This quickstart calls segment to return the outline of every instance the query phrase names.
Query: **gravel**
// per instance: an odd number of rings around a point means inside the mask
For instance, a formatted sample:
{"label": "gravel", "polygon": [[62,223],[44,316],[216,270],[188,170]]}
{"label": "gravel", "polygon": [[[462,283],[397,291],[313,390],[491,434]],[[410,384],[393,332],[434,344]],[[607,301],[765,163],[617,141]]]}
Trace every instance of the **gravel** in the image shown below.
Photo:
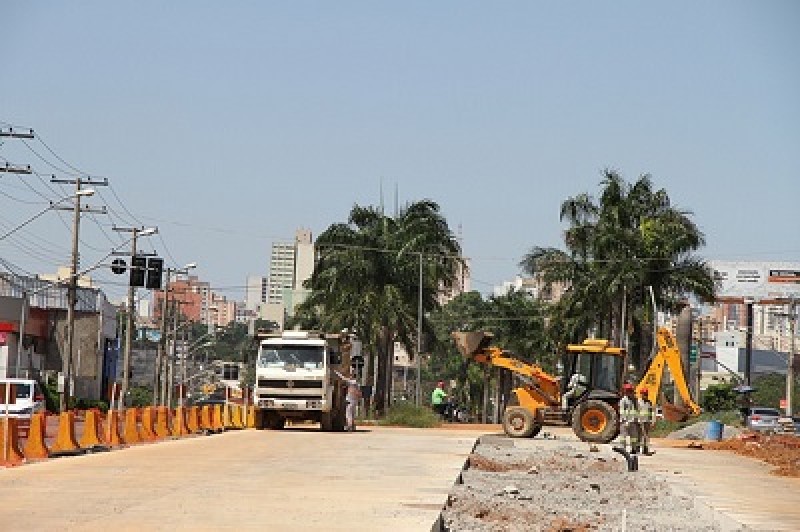
{"label": "gravel", "polygon": [[578,442],[531,440],[514,440],[495,436],[481,438],[459,480],[450,493],[441,517],[441,531],[614,531],[625,530],[648,531],[716,531],[720,529],[706,513],[696,511],[691,497],[676,494],[662,477],[645,471],[628,472],[625,459],[612,451],[608,445],[592,446]]}

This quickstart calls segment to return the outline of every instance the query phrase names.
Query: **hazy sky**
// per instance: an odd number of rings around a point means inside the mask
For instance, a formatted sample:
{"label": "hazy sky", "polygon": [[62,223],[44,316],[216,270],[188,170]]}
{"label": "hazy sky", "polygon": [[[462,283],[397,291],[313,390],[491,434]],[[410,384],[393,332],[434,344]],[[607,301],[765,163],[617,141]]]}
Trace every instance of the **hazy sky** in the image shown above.
{"label": "hazy sky", "polygon": [[[84,215],[81,232],[82,266],[92,266],[128,235],[113,232],[110,226],[158,226],[161,235],[140,240],[143,248],[164,255],[170,267],[197,261],[197,273],[228,298],[243,299],[247,274],[266,275],[271,241],[292,239],[296,228],[309,227],[316,236],[331,223],[345,221],[353,204],[379,205],[382,185],[386,207],[392,212],[397,188],[400,204],[428,197],[438,202],[472,262],[473,288],[484,291],[516,275],[520,257],[534,245],[561,245],[560,203],[579,193],[597,194],[603,168],[615,168],[631,182],[644,172],[669,193],[675,205],[690,210],[708,240],[702,255],[709,259],[800,260],[800,2],[595,2],[342,1],[242,2],[34,2],[0,1],[0,126],[34,127],[41,138],[31,141],[0,139],[0,163],[31,164],[38,175],[0,174],[0,234],[18,225],[71,191],[49,183],[49,174],[70,179],[75,170],[111,181],[85,204],[109,207],[109,215]],[[71,225],[70,213],[50,211],[0,243],[0,256],[25,272],[45,273],[69,261]],[[125,279],[99,269],[94,275],[113,299],[125,293]]]}

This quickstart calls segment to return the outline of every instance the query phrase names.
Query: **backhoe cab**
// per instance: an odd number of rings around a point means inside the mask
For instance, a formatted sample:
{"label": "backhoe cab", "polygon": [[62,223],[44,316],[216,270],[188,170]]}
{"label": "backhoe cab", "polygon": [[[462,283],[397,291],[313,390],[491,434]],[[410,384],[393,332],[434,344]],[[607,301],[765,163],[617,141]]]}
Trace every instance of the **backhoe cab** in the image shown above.
{"label": "backhoe cab", "polygon": [[[465,358],[488,365],[507,369],[515,375],[520,385],[513,389],[515,401],[505,409],[503,416],[503,429],[510,437],[532,437],[539,433],[543,426],[556,424],[571,425],[575,433],[581,440],[600,443],[611,442],[618,434],[617,404],[622,383],[625,361],[625,350],[610,346],[608,341],[591,339],[581,344],[567,346],[562,358],[564,377],[559,378],[544,371],[541,367],[518,360],[511,353],[490,345],[491,332],[452,332],[458,350]],[[566,397],[566,408],[562,408],[562,400]],[[571,381],[578,386],[570,387]]]}

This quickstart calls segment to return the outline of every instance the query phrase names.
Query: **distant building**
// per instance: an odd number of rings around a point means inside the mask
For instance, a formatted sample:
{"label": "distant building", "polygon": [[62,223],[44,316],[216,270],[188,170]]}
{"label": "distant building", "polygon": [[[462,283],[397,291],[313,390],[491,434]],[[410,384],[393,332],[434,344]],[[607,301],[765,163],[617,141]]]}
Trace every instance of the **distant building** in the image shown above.
{"label": "distant building", "polygon": [[497,297],[508,295],[511,291],[524,292],[536,299],[551,303],[557,302],[563,296],[567,289],[567,285],[563,283],[554,283],[548,288],[542,280],[538,277],[524,277],[518,276],[512,281],[506,281],[493,289],[493,295]]}
{"label": "distant building", "polygon": [[248,276],[247,281],[245,301],[245,309],[252,311],[256,311],[259,305],[268,301],[268,278],[264,276]]}

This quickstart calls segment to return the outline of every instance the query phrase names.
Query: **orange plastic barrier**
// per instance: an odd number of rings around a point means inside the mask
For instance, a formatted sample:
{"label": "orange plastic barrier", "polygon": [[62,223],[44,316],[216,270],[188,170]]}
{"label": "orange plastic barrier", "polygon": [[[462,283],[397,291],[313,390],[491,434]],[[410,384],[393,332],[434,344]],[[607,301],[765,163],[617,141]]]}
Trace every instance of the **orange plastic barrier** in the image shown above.
{"label": "orange plastic barrier", "polygon": [[125,420],[123,432],[123,436],[126,443],[131,444],[140,443],[144,441],[140,433],[138,423],[139,409],[135,408],[128,408],[125,413]]}
{"label": "orange plastic barrier", "polygon": [[28,437],[24,447],[22,451],[26,459],[30,460],[35,459],[43,459],[48,458],[50,452],[45,442],[46,432],[46,412],[37,412],[32,415]]}
{"label": "orange plastic barrier", "polygon": [[172,435],[169,428],[169,409],[166,407],[157,407],[157,415],[155,427],[155,431],[159,438],[164,438],[169,437]]}
{"label": "orange plastic barrier", "polygon": [[187,427],[186,416],[187,413],[185,407],[178,407],[174,410],[174,414],[172,426],[172,434],[175,436],[185,436],[191,434]]}
{"label": "orange plastic barrier", "polygon": [[200,432],[200,410],[197,406],[193,406],[188,408],[187,413],[187,428],[190,434],[194,434]]}
{"label": "orange plastic barrier", "polygon": [[224,426],[222,416],[223,413],[220,404],[215,404],[217,405],[213,405],[212,430],[220,432],[224,430]]}
{"label": "orange plastic barrier", "polygon": [[3,450],[0,454],[0,465],[5,466],[15,466],[23,463],[25,458],[22,452],[19,448],[19,438],[17,426],[17,419],[8,417],[0,419],[0,446]]}
{"label": "orange plastic barrier", "polygon": [[244,423],[242,417],[243,406],[239,405],[234,406],[232,423],[235,428],[240,429],[244,429]]}
{"label": "orange plastic barrier", "polygon": [[71,453],[81,450],[77,442],[75,436],[74,424],[75,416],[74,412],[70,411],[65,411],[60,414],[59,419],[59,425],[57,437],[51,449],[51,454],[60,453]]}
{"label": "orange plastic barrier", "polygon": [[83,431],[79,444],[81,448],[90,448],[96,446],[102,445],[104,442],[101,435],[103,430],[98,430],[99,420],[99,411],[92,409],[85,412]]}
{"label": "orange plastic barrier", "polygon": [[154,407],[145,407],[142,409],[141,420],[141,429],[140,434],[143,440],[148,441],[155,441],[160,439],[155,430],[156,408]]}
{"label": "orange plastic barrier", "polygon": [[213,413],[210,405],[203,405],[201,408],[201,421],[200,426],[201,430],[213,430]]}
{"label": "orange plastic barrier", "polygon": [[246,428],[255,428],[255,407],[252,405],[250,405],[247,410],[247,413]]}
{"label": "orange plastic barrier", "polygon": [[119,410],[109,410],[107,416],[107,422],[105,438],[108,445],[115,446],[120,446],[125,444],[125,441],[119,431]]}

